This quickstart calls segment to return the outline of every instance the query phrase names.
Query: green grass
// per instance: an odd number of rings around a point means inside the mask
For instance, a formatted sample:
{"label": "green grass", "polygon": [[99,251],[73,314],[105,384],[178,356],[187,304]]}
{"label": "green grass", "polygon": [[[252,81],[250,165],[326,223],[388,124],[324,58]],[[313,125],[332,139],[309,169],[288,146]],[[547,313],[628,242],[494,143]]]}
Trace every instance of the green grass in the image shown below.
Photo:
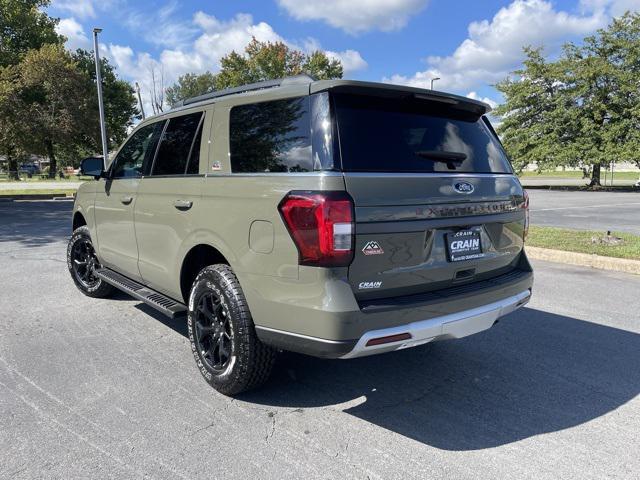
{"label": "green grass", "polygon": [[45,194],[50,195],[71,196],[77,191],[73,189],[11,189],[9,190],[0,190],[0,197],[9,197],[19,195],[38,195]]}
{"label": "green grass", "polygon": [[[549,178],[562,178],[583,179],[583,174],[579,171],[547,171],[539,173],[537,172],[526,171],[519,174],[520,177]],[[625,180],[638,180],[640,177],[640,171],[622,172],[614,172],[614,179]],[[601,180],[604,181],[605,176],[605,172],[601,171]],[[607,174],[607,179],[610,179],[610,171]],[[588,179],[584,180],[588,182]]]}
{"label": "green grass", "polygon": [[527,239],[527,244],[531,246],[545,248],[591,254],[620,258],[640,260],[640,236],[626,233],[612,232],[613,236],[620,237],[624,240],[623,244],[614,246],[598,244],[592,243],[592,237],[602,237],[607,234],[603,231],[586,231],[565,229],[550,227],[531,226],[529,232]]}

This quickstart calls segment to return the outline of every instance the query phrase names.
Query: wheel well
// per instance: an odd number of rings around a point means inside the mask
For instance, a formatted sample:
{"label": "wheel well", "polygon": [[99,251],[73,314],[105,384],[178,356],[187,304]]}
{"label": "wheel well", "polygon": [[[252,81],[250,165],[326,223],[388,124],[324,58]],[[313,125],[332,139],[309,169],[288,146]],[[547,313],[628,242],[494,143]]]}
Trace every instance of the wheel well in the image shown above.
{"label": "wheel well", "polygon": [[225,257],[216,249],[210,245],[202,244],[192,248],[186,255],[181,268],[180,279],[180,286],[185,305],[188,301],[191,286],[197,275],[204,267],[214,264],[229,264]]}
{"label": "wheel well", "polygon": [[87,224],[85,219],[83,215],[79,212],[76,212],[73,217],[72,230],[74,231],[78,228]]}

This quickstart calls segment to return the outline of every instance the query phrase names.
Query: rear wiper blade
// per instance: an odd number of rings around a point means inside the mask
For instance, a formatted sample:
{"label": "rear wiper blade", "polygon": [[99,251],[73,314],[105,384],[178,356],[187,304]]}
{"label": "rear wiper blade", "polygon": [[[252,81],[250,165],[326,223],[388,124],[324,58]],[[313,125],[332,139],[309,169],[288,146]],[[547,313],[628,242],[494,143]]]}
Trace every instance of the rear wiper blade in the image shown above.
{"label": "rear wiper blade", "polygon": [[420,157],[423,158],[439,162],[443,162],[447,163],[452,162],[462,162],[467,159],[467,154],[460,152],[453,152],[437,150],[423,150],[421,151],[416,151],[415,154]]}

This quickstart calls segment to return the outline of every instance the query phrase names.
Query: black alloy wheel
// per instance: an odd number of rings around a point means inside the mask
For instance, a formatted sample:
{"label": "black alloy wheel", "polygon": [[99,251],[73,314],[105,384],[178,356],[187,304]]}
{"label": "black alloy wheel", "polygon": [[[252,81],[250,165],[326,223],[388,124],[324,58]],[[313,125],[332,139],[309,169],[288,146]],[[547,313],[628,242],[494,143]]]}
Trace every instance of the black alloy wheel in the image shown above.
{"label": "black alloy wheel", "polygon": [[199,298],[196,309],[195,332],[197,347],[204,361],[208,367],[215,371],[225,371],[232,357],[233,341],[233,332],[231,327],[229,311],[221,299],[212,291],[205,291]]}
{"label": "black alloy wheel", "polygon": [[101,280],[95,274],[95,270],[100,267],[92,245],[90,239],[86,238],[82,238],[75,242],[71,251],[71,260],[73,273],[78,282],[88,289],[94,288]]}

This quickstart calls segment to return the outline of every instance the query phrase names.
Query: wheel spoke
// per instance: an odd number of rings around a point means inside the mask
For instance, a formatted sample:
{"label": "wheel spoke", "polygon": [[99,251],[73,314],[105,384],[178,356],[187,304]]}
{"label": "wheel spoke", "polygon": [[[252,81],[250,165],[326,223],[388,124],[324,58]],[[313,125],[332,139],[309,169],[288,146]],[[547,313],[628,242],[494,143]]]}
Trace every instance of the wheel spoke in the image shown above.
{"label": "wheel spoke", "polygon": [[215,329],[214,327],[210,326],[206,326],[200,323],[201,322],[196,322],[196,327],[198,334],[199,339],[203,339],[208,336],[214,333]]}

